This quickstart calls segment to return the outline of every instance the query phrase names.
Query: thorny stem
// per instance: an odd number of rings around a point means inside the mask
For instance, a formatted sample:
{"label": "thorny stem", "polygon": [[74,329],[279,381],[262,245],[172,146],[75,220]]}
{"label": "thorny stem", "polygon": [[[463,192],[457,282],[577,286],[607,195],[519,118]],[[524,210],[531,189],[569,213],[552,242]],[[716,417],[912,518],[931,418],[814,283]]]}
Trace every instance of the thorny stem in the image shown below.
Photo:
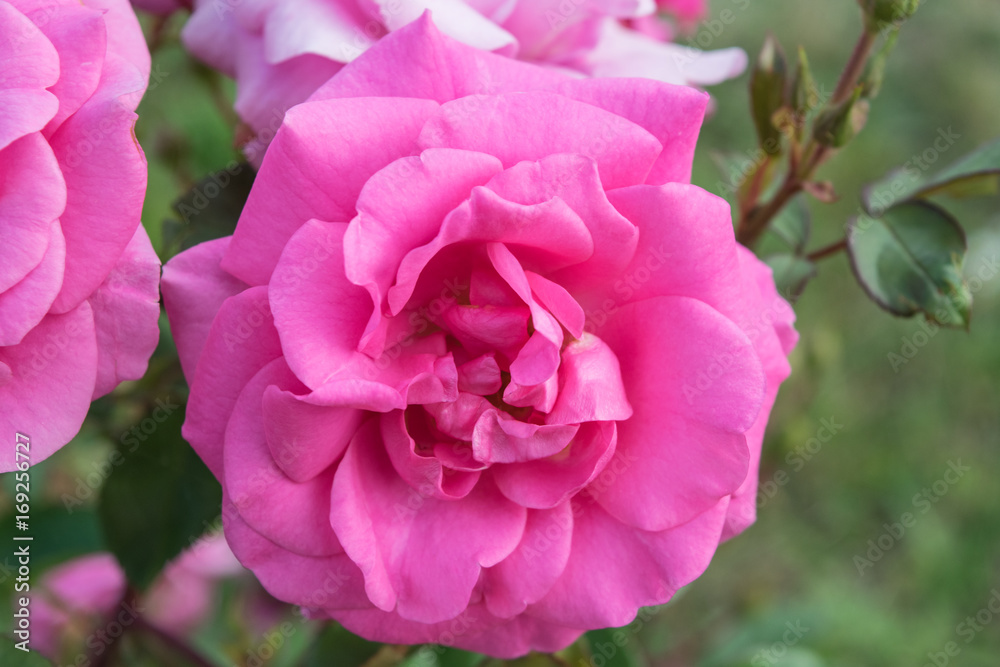
{"label": "thorny stem", "polygon": [[[737,227],[737,241],[748,247],[752,247],[767,228],[773,219],[803,187],[812,177],[817,169],[828,159],[832,152],[830,147],[819,145],[812,137],[805,147],[803,153],[804,158],[800,169],[790,168],[781,187],[769,202],[762,204],[755,203],[755,197],[750,198]],[[877,33],[866,25],[839,80],[829,105],[834,106],[843,102],[852,94],[861,77],[876,40]]]}

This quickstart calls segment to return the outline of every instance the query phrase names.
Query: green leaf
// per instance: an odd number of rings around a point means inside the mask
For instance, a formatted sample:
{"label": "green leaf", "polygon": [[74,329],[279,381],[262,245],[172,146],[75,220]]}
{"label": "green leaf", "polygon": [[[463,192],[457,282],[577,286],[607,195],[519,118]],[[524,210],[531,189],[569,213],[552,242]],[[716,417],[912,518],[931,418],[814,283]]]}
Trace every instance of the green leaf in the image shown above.
{"label": "green leaf", "polygon": [[164,247],[181,251],[203,242],[232,234],[246,202],[255,179],[255,170],[246,162],[234,162],[226,169],[217,171],[201,179],[172,205],[180,220],[165,220],[163,227]]}
{"label": "green leaf", "polygon": [[[959,197],[994,195],[1000,192],[1000,138],[979,148],[933,176],[922,178],[915,172],[915,167],[895,170],[881,180],[869,186],[863,196],[865,210],[871,215],[906,201],[924,199],[939,195]],[[939,132],[939,138],[949,141],[954,141],[948,130]]]}
{"label": "green leaf", "polygon": [[803,257],[791,254],[781,254],[768,257],[765,261],[772,269],[777,290],[783,297],[790,301],[796,300],[801,294],[809,280],[816,276],[817,270],[813,262]]}
{"label": "green leaf", "polygon": [[811,215],[803,195],[797,195],[780,212],[771,223],[770,230],[797,254],[801,254],[809,242],[811,231]]}
{"label": "green leaf", "polygon": [[[104,549],[99,526],[95,512],[90,508],[76,509],[70,514],[63,505],[33,507],[30,522],[31,534],[34,538],[31,548],[33,566],[41,570],[80,556],[99,551]],[[0,519],[0,541],[6,544],[11,543],[13,536],[17,534],[12,513]],[[0,556],[0,564],[4,560]]]}
{"label": "green leaf", "polygon": [[851,220],[848,231],[848,249],[853,269],[858,281],[873,300],[887,311],[900,316],[912,316],[921,312],[930,320],[946,326],[967,328],[971,317],[972,296],[961,276],[967,243],[962,228],[946,211],[927,203],[917,202],[900,205],[890,209],[881,219],[863,215]]}
{"label": "green leaf", "polygon": [[208,524],[219,515],[221,504],[221,490],[219,484],[180,434],[185,412],[181,406],[159,399],[160,404],[150,415],[123,437],[119,449],[125,461],[107,480],[102,490],[98,510],[106,543],[122,565],[130,582],[139,589],[148,587],[166,564],[200,537]]}
{"label": "green leaf", "polygon": [[438,665],[441,667],[475,667],[484,662],[486,656],[476,653],[470,652],[448,647],[441,647],[441,651],[438,655]]}
{"label": "green leaf", "polygon": [[27,652],[16,648],[15,641],[5,637],[0,637],[0,664],[4,667],[52,667],[52,663],[42,656],[32,650]]}
{"label": "green leaf", "polygon": [[368,641],[353,634],[337,624],[330,624],[319,634],[301,662],[299,667],[327,667],[333,663],[340,667],[360,667],[370,660],[381,648],[380,644]]}

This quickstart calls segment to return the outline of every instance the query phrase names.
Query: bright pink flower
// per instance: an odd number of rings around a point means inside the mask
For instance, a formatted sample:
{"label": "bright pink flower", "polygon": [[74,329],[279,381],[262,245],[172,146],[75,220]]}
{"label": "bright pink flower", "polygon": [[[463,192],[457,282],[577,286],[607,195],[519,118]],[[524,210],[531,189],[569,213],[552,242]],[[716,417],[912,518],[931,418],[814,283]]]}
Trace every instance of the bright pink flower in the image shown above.
{"label": "bright pink flower", "polygon": [[[19,432],[31,437],[31,463],[45,459],[76,435],[92,400],[109,392],[123,380],[141,378],[157,341],[159,262],[139,221],[146,185],[146,161],[133,133],[136,109],[149,76],[149,54],[135,16],[126,0],[0,0],[0,431],[11,435]],[[0,471],[15,470],[14,446],[0,453]]]}
{"label": "bright pink flower", "polygon": [[248,148],[251,160],[259,164],[259,155],[279,126],[284,111],[306,99],[345,64],[355,59],[384,35],[414,21],[428,8],[442,32],[470,46],[589,76],[644,76],[671,83],[699,86],[712,85],[742,73],[747,61],[744,51],[736,48],[707,53],[668,43],[648,33],[623,26],[622,19],[645,18],[656,22],[654,0],[261,0],[237,2],[230,0],[196,0],[194,12],[183,32],[184,44],[200,58],[238,80],[236,110],[262,139]]}
{"label": "bright pink flower", "polygon": [[167,566],[148,592],[136,600],[125,600],[127,578],[112,554],[98,553],[75,559],[48,572],[41,580],[38,593],[32,599],[32,648],[57,661],[69,655],[75,665],[75,652],[92,650],[108,637],[115,638],[121,635],[111,625],[131,626],[140,615],[148,622],[169,633],[181,637],[188,635],[206,618],[211,610],[218,581],[244,572],[221,536],[201,540]]}
{"label": "bright pink flower", "polygon": [[691,88],[638,79],[579,79],[474,49],[442,36],[426,19],[382,40],[289,114],[268,151],[234,236],[199,245],[169,262],[164,271],[164,298],[191,391],[184,434],[223,485],[227,537],[234,552],[273,595],[339,621],[364,637],[387,642],[443,642],[504,657],[560,649],[589,628],[624,625],[641,606],[662,603],[705,570],[719,542],[752,523],[762,433],[795,340],[790,307],[777,295],[768,269],[735,243],[728,204],[689,183],[693,152],[708,96]]}

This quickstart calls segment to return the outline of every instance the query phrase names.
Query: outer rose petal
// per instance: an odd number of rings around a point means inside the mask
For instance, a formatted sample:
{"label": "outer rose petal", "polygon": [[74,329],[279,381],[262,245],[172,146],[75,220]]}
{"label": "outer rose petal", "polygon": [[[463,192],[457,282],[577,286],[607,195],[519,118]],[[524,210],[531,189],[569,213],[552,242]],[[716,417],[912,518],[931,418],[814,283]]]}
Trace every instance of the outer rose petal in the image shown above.
{"label": "outer rose petal", "polygon": [[164,304],[170,317],[172,332],[185,376],[192,379],[215,316],[225,301],[246,289],[248,285],[220,269],[219,265],[229,246],[232,237],[226,237],[200,244],[172,258],[163,268],[162,288]]}
{"label": "outer rose petal", "polygon": [[[606,110],[629,120],[647,130],[659,141],[663,148],[645,182],[651,184],[690,182],[691,169],[695,148],[709,98],[707,94],[685,86],[665,86],[653,81],[640,79],[567,80],[556,88],[559,93]],[[608,189],[613,186],[605,184]]]}
{"label": "outer rose petal", "polygon": [[98,377],[94,392],[94,399],[107,394],[122,381],[139,379],[145,374],[149,360],[159,340],[159,292],[160,262],[154,251],[144,228],[140,226],[105,281],[88,299],[93,309],[98,345]]}
{"label": "outer rose petal", "polygon": [[[442,105],[441,109],[424,127],[419,140],[422,148],[447,147],[478,151],[497,156],[509,168],[524,160],[537,160],[556,153],[575,153],[590,156],[597,162],[603,186],[608,189],[643,183],[662,150],[661,144],[641,127],[615,114],[550,93],[520,93],[507,95],[470,96]],[[613,143],[599,139],[603,135],[617,137]],[[549,129],[556,124],[563,130],[555,134]]]}
{"label": "outer rose petal", "polygon": [[351,611],[329,610],[329,614],[351,632],[383,642],[419,644],[423,643],[444,644],[505,659],[525,656],[529,651],[555,652],[566,648],[583,634],[583,630],[574,629],[522,615],[509,620],[497,619],[481,604],[471,605],[455,618],[434,624],[417,623],[403,618],[396,612],[386,613],[379,610]]}
{"label": "outer rose petal", "polygon": [[[100,285],[132,238],[139,224],[146,184],[146,161],[132,131],[136,116],[117,92],[135,85],[144,87],[144,81],[136,81],[131,66],[122,64],[116,69],[105,69],[101,79],[107,81],[79,111],[64,122],[50,140],[66,182],[68,204],[60,219],[67,244],[66,279],[53,309],[63,313],[76,306]],[[108,192],[115,192],[117,196],[109,197]]]}
{"label": "outer rose petal", "polygon": [[496,51],[508,55],[514,55],[517,48],[517,41],[512,35],[482,15],[462,0],[408,0],[402,3],[395,3],[390,0],[372,0],[381,10],[386,27],[391,31],[396,30],[418,19],[428,10],[432,13],[436,26],[445,34],[469,46],[486,51]]}
{"label": "outer rose petal", "polygon": [[396,608],[402,617],[424,623],[437,623],[458,615],[467,605],[482,568],[496,565],[515,549],[523,534],[526,516],[525,510],[504,499],[491,484],[481,481],[470,495],[460,501],[440,500],[421,496],[396,474],[380,440],[378,421],[373,419],[360,429],[337,470],[333,486],[331,522],[345,550],[364,572],[369,599],[385,612]]}
{"label": "outer rose petal", "polygon": [[30,330],[36,326],[47,313],[62,284],[65,253],[65,241],[58,223],[54,223],[51,227],[49,243],[41,262],[26,276],[9,290],[0,293],[0,346],[8,346],[18,344]]}
{"label": "outer rose petal", "polygon": [[[311,219],[333,222],[348,222],[355,216],[355,202],[365,183],[375,172],[391,162],[412,152],[415,139],[426,120],[438,105],[426,100],[375,100],[367,99],[319,102],[300,105],[289,112],[269,151],[245,207],[222,267],[248,284],[261,285],[268,281],[284,246],[298,228]],[[299,196],[287,200],[287,192],[296,192]],[[338,118],[338,123],[329,123],[331,117]]]}
{"label": "outer rose petal", "polygon": [[[12,377],[5,383],[0,382],[0,403],[4,408],[0,415],[0,429],[7,433],[21,433],[31,438],[31,463],[35,464],[47,458],[76,435],[89,408],[96,381],[98,355],[92,308],[86,302],[65,315],[49,315],[16,346],[0,347],[0,364],[10,368]],[[0,472],[8,472],[16,469],[14,447],[8,447],[0,456]]]}
{"label": "outer rose petal", "polygon": [[570,502],[566,501],[549,510],[534,510],[529,512],[523,538],[515,551],[497,565],[485,571],[483,591],[486,606],[491,613],[501,618],[511,618],[523,612],[528,606],[545,596],[562,573],[569,558],[572,539],[573,515]]}
{"label": "outer rose petal", "polygon": [[[278,599],[303,606],[307,610],[333,605],[343,609],[370,609],[371,604],[365,594],[363,578],[359,568],[343,553],[324,557],[311,557],[294,554],[272,542],[248,526],[237,513],[223,511],[223,519],[226,538],[235,555],[244,566],[252,570],[270,594]],[[223,509],[233,507],[224,493]]]}
{"label": "outer rose petal", "polygon": [[728,505],[728,498],[723,498],[719,503],[685,524],[661,532],[646,532],[621,524],[595,504],[581,499],[575,517],[571,555],[563,573],[548,595],[528,610],[528,615],[538,619],[589,628],[620,627],[632,621],[640,607],[664,604],[679,589],[700,576],[709,564],[718,544]]}
{"label": "outer rose petal", "polygon": [[0,292],[8,290],[19,282],[41,262],[50,242],[51,228],[63,211],[66,203],[64,181],[51,149],[39,134],[30,134],[11,144],[0,152],[0,219],[0,258]]}
{"label": "outer rose petal", "polygon": [[191,388],[183,435],[218,479],[223,477],[223,443],[227,423],[242,389],[261,368],[281,355],[280,344],[267,301],[266,288],[258,287],[249,289],[225,301],[213,323],[193,378],[188,377]]}
{"label": "outer rose petal", "polygon": [[711,86],[740,75],[745,69],[748,61],[746,53],[742,49],[732,48],[706,52],[672,43],[665,43],[609,20],[604,20],[595,48],[581,56],[580,63],[574,63],[579,69],[597,77],[643,77],[679,85]]}
{"label": "outer rose petal", "polygon": [[[622,307],[601,334],[618,357],[629,400],[635,411],[632,419],[619,423],[618,451],[629,454],[633,464],[626,467],[611,485],[594,494],[601,505],[619,520],[645,530],[660,531],[684,524],[736,490],[748,475],[748,454],[744,433],[758,416],[764,392],[764,375],[748,338],[729,320],[702,303],[689,298],[661,297]],[[658,331],[656,338],[636,335],[636,331]],[[708,374],[716,365],[724,372]]]}
{"label": "outer rose petal", "polygon": [[[243,519],[256,531],[292,552],[308,556],[328,556],[342,551],[329,523],[330,493],[334,472],[331,468],[303,483],[294,482],[285,475],[272,459],[266,438],[261,409],[262,398],[269,385],[297,391],[303,388],[281,359],[275,359],[246,384],[235,405],[226,430],[224,455],[225,485],[227,493]],[[295,508],[296,515],[288,516],[289,508]]]}
{"label": "outer rose petal", "polygon": [[753,295],[747,300],[754,314],[744,326],[762,360],[767,378],[767,387],[764,404],[760,415],[746,435],[751,457],[750,464],[751,473],[737,491],[733,494],[722,539],[728,539],[738,534],[754,522],[756,518],[758,476],[762,445],[767,422],[781,383],[787,378],[791,371],[787,356],[797,343],[798,335],[792,326],[795,316],[791,306],[777,293],[770,268],[757,259],[750,250],[740,247],[739,251],[741,268],[748,283],[757,283],[760,298]]}
{"label": "outer rose petal", "polygon": [[[443,103],[468,95],[533,90],[554,86],[566,79],[564,74],[536,67],[469,47],[444,37],[434,25],[430,16],[426,15],[380,41],[378,47],[367,51],[353,63],[351,67],[330,80],[313,95],[312,100],[371,96],[386,97],[415,97],[434,100]],[[442,71],[450,72],[448,77],[439,76]]]}
{"label": "outer rose petal", "polygon": [[59,100],[47,90],[26,89],[0,90],[0,149],[5,148],[14,141],[26,135],[41,131],[58,110]]}
{"label": "outer rose petal", "polygon": [[371,362],[356,350],[374,308],[371,299],[364,289],[348,281],[344,269],[344,236],[348,226],[343,223],[327,223],[311,220],[300,228],[286,244],[268,289],[269,301],[275,317],[275,324],[282,341],[282,349],[288,364],[300,379],[312,389],[318,389],[334,375],[342,374],[355,361]]}
{"label": "outer rose petal", "polygon": [[59,81],[49,89],[58,98],[59,110],[46,127],[46,135],[50,136],[60,124],[78,110],[95,91],[99,85],[108,45],[107,26],[102,12],[82,5],[70,5],[56,8],[52,7],[44,10],[47,20],[39,27],[56,47],[59,53],[60,74]]}
{"label": "outer rose petal", "polygon": [[12,4],[5,1],[0,1],[0,62],[4,63],[0,71],[0,89],[31,88],[47,88],[55,84],[59,77],[59,54],[42,32],[21,10],[19,3]]}

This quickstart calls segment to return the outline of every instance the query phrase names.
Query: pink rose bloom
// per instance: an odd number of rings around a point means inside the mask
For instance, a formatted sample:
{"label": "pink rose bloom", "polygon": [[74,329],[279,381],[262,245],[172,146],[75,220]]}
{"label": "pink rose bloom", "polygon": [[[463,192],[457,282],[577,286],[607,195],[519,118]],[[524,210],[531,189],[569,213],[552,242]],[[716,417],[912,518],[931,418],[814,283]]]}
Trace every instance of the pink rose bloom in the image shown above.
{"label": "pink rose bloom", "polygon": [[46,573],[39,584],[40,591],[32,600],[32,632],[31,648],[56,661],[62,658],[114,640],[141,615],[145,620],[168,633],[181,637],[189,635],[210,614],[218,581],[244,572],[220,535],[201,540],[167,566],[148,592],[139,601],[123,601],[127,584],[124,573],[112,554],[97,553],[73,560]]}
{"label": "pink rose bloom", "polygon": [[[431,10],[436,24],[445,34],[473,47],[590,76],[644,76],[671,83],[699,86],[712,85],[740,74],[747,64],[744,51],[734,48],[707,53],[668,43],[649,34],[648,21],[658,22],[654,0],[253,0],[195,0],[194,11],[183,32],[184,43],[196,56],[237,80],[236,110],[261,138],[247,150],[252,162],[259,164],[259,156],[279,126],[285,110],[305,100],[330,77],[388,33],[414,21],[426,10]],[[647,17],[647,30],[640,31],[624,26],[621,20]]]}
{"label": "pink rose bloom", "polygon": [[[657,5],[659,12],[666,13],[679,24],[683,32],[691,32],[698,20],[705,16],[708,8],[705,0],[658,0]],[[625,20],[625,25],[657,41],[673,41],[675,35],[673,23],[662,20],[660,14]],[[681,55],[681,61],[692,60],[691,56]]]}
{"label": "pink rose bloom", "polygon": [[236,559],[221,535],[213,535],[197,542],[166,567],[163,572],[144,597],[144,615],[152,623],[170,633],[179,636],[192,634],[211,611],[218,581],[235,577],[245,571]]}
{"label": "pink rose bloom", "polygon": [[[142,377],[157,340],[159,262],[139,221],[146,185],[146,160],[134,136],[135,110],[147,84],[150,59],[137,19],[126,0],[0,0],[0,430],[10,442],[17,431],[30,437],[31,464],[47,458],[77,434],[92,400],[109,392],[123,380]],[[15,453],[12,444],[0,453],[0,471],[15,470]]]}
{"label": "pink rose bloom", "polygon": [[441,642],[502,657],[562,649],[587,629],[627,624],[640,606],[661,604],[705,570],[718,544],[752,523],[762,434],[795,338],[790,307],[776,294],[769,270],[735,242],[727,202],[689,184],[693,153],[708,96],[694,89],[647,80],[581,79],[470,48],[442,35],[425,19],[389,35],[321,88],[310,101],[291,109],[267,154],[234,236],[202,244],[172,259],[163,272],[165,303],[191,389],[184,434],[223,485],[226,536],[234,552],[274,596],[335,620],[368,639],[394,643]]}

